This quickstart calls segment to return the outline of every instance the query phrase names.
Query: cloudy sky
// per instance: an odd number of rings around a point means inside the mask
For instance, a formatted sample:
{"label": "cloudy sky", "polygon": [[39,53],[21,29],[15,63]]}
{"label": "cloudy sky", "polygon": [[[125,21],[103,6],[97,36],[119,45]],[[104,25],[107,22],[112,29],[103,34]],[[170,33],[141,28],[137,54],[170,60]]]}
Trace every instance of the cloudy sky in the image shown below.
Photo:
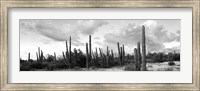
{"label": "cloudy sky", "polygon": [[180,26],[181,20],[101,20],[68,20],[70,19],[64,20],[55,20],[57,19],[47,20],[43,19],[41,20],[33,19],[35,20],[25,19],[20,19],[20,56],[22,59],[26,59],[29,51],[31,55],[31,59],[36,59],[36,53],[38,46],[42,49],[45,55],[48,54],[53,54],[55,51],[58,56],[62,56],[62,51],[66,51],[65,45],[65,41],[68,41],[70,35],[72,38],[72,51],[74,48],[81,49],[85,53],[85,43],[88,42],[89,36],[90,34],[92,37],[92,48],[94,51],[95,47],[100,47],[106,49],[107,45],[111,50],[112,48],[116,54],[117,52],[117,42],[125,45],[125,49],[126,53],[133,53],[133,48],[136,47],[137,42],[141,42],[141,26],[144,25],[146,29],[146,36],[147,52],[156,52],[163,51],[167,49],[180,49],[180,34],[181,24]]}

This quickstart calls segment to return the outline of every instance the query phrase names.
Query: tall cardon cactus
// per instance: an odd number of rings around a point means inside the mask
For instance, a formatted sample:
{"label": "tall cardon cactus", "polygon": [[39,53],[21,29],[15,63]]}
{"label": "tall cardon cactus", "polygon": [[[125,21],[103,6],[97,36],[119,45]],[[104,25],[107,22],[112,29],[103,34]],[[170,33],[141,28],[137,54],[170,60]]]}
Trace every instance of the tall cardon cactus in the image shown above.
{"label": "tall cardon cactus", "polygon": [[135,47],[134,50],[134,55],[135,65],[136,71],[139,71],[139,66],[138,63],[139,65],[138,58],[138,51]]}
{"label": "tall cardon cactus", "polygon": [[118,57],[120,58],[118,58],[120,62],[120,66],[122,66],[122,61],[121,57],[121,53],[120,49],[121,51],[120,47],[119,42],[117,42],[118,52]]}
{"label": "tall cardon cactus", "polygon": [[72,62],[71,53],[71,37],[70,35],[69,46],[69,67],[70,69],[72,65],[70,64],[72,63],[71,60]]}
{"label": "tall cardon cactus", "polygon": [[141,57],[140,46],[140,42],[137,43],[137,48],[138,60],[138,64],[139,70],[141,70],[141,66],[142,62]]}
{"label": "tall cardon cactus", "polygon": [[88,48],[88,43],[86,43],[86,66],[88,70],[89,68],[89,62],[87,61],[89,61]]}
{"label": "tall cardon cactus", "polygon": [[145,32],[145,26],[142,26],[142,66],[141,70],[144,71],[148,70],[146,68],[146,45],[145,41],[146,43]]}

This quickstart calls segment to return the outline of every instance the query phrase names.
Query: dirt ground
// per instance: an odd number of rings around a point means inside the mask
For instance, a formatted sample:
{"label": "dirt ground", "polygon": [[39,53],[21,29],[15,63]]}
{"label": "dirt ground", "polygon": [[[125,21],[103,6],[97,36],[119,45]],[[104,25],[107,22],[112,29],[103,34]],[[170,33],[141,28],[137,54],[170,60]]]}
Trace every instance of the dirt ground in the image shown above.
{"label": "dirt ground", "polygon": [[168,62],[158,63],[147,63],[147,67],[148,71],[180,71],[180,61],[174,61],[175,65],[171,66],[168,65]]}
{"label": "dirt ground", "polygon": [[[150,71],[180,71],[180,61],[174,61],[175,65],[171,66],[168,65],[168,62],[158,63],[147,63],[147,70]],[[125,71],[124,68],[125,70],[125,66],[121,67],[122,66],[114,66],[116,67],[108,68],[88,68],[90,69],[84,68],[70,69],[59,69],[59,71]]]}

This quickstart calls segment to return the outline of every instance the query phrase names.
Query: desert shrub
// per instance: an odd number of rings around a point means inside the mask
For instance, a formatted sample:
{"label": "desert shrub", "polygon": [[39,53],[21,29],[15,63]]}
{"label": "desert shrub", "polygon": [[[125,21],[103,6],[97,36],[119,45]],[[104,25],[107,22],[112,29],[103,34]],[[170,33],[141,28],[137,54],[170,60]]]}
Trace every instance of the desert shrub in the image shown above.
{"label": "desert shrub", "polygon": [[159,53],[148,53],[146,57],[146,58],[150,60],[147,61],[156,62],[160,62],[173,61],[180,61],[180,53],[172,52],[165,54],[167,53],[161,52],[157,52]]}
{"label": "desert shrub", "polygon": [[42,62],[42,64],[44,68],[47,67],[50,62]]}
{"label": "desert shrub", "polygon": [[55,64],[57,69],[58,68],[66,68],[68,66],[66,66],[64,61],[63,60],[59,60],[61,61],[57,61]]}
{"label": "desert shrub", "polygon": [[35,61],[31,63],[30,66],[32,69],[43,69],[44,67],[44,65],[40,62]]}
{"label": "desert shrub", "polygon": [[146,61],[150,63],[153,63],[153,59],[151,59],[147,58]]}
{"label": "desert shrub", "polygon": [[107,65],[102,65],[102,68],[111,68],[111,66],[106,64]]}
{"label": "desert shrub", "polygon": [[95,65],[97,67],[101,67],[101,63],[100,60],[101,62],[100,58],[97,58],[93,59],[93,65]]}
{"label": "desert shrub", "polygon": [[52,63],[48,64],[46,68],[47,68],[47,70],[51,71],[55,69],[56,67],[56,65]]}
{"label": "desert shrub", "polygon": [[82,67],[86,67],[86,58],[82,53],[78,53],[76,56],[75,54],[73,60],[72,58],[73,62],[73,66],[76,67],[74,66]]}
{"label": "desert shrub", "polygon": [[101,64],[100,67],[103,68],[110,68],[112,65],[109,58],[108,63],[107,65],[107,62],[106,55],[103,56],[105,57],[101,59],[100,64]]}
{"label": "desert shrub", "polygon": [[118,58],[114,58],[114,60],[112,64],[112,66],[116,66],[120,65],[120,62]]}
{"label": "desert shrub", "polygon": [[81,71],[80,68],[81,67],[74,67],[74,70],[77,71]]}
{"label": "desert shrub", "polygon": [[171,61],[167,63],[169,64],[167,65],[173,66],[171,65],[175,65],[176,64],[172,61]]}
{"label": "desert shrub", "polygon": [[126,65],[124,69],[126,71],[136,71],[136,68],[134,64],[132,63],[133,64]]}
{"label": "desert shrub", "polygon": [[67,66],[65,61],[67,61],[62,58],[58,58],[57,61],[54,61],[54,56],[50,55],[48,55],[46,61],[47,62],[43,62],[43,65],[46,69],[51,71],[57,69],[61,68],[65,68],[69,67]]}
{"label": "desert shrub", "polygon": [[153,62],[162,62],[167,61],[165,57],[165,54],[163,53],[156,53],[158,54],[154,53],[153,58]]}
{"label": "desert shrub", "polygon": [[[71,53],[71,68],[78,67],[86,67],[86,57],[80,49],[76,50],[76,49],[73,50],[75,51]],[[69,64],[69,63],[68,62],[68,64]]]}
{"label": "desert shrub", "polygon": [[174,53],[173,60],[176,61],[180,61],[180,54],[176,53]]}
{"label": "desert shrub", "polygon": [[32,68],[31,69],[30,64],[21,64],[20,67],[20,71],[30,71]]}
{"label": "desert shrub", "polygon": [[27,71],[31,70],[30,63],[30,62],[20,59],[20,71]]}
{"label": "desert shrub", "polygon": [[46,60],[45,58],[45,61],[50,62],[52,62],[54,60],[54,56],[53,55],[49,55],[48,53]]}
{"label": "desert shrub", "polygon": [[67,68],[68,66],[66,64],[64,59],[59,58],[57,61],[53,61],[49,63],[51,67],[53,64],[54,66],[54,68]]}

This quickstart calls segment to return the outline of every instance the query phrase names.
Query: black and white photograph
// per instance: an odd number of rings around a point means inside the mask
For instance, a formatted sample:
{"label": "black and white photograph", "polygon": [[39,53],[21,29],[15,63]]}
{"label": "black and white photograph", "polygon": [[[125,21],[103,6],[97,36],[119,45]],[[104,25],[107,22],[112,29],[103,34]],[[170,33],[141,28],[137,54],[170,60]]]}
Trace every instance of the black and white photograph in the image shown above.
{"label": "black and white photograph", "polygon": [[180,67],[181,59],[180,61],[181,45],[180,41],[181,29],[181,19],[19,19],[19,37],[20,49],[19,53],[20,61],[20,71],[118,71],[180,71]]}

